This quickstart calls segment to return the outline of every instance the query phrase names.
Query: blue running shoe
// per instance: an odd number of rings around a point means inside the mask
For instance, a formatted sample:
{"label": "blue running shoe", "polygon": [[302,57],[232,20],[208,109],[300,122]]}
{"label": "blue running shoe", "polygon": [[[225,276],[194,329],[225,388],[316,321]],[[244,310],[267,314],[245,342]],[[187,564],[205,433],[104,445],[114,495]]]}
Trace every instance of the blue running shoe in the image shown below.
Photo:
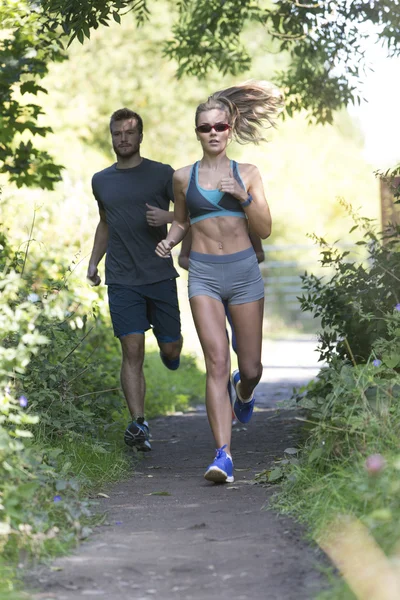
{"label": "blue running shoe", "polygon": [[252,398],[246,402],[242,402],[238,397],[236,389],[238,384],[240,380],[240,375],[239,370],[235,370],[232,374],[231,381],[231,402],[233,409],[233,411],[238,421],[242,423],[248,423],[252,416],[254,408],[255,402],[255,398],[254,391]]}
{"label": "blue running shoe", "polygon": [[138,421],[132,421],[128,426],[124,434],[124,441],[129,447],[133,447],[140,451],[144,452],[151,451],[151,445],[149,440],[150,436],[149,427],[147,422],[143,420],[139,419]]}
{"label": "blue running shoe", "polygon": [[233,465],[232,458],[223,450],[227,447],[225,445],[216,451],[216,456],[212,464],[209,465],[204,475],[204,478],[209,481],[216,483],[231,483],[234,481],[233,470]]}
{"label": "blue running shoe", "polygon": [[176,359],[172,360],[169,360],[160,350],[160,357],[164,365],[170,370],[176,370],[179,368],[180,364],[180,356]]}

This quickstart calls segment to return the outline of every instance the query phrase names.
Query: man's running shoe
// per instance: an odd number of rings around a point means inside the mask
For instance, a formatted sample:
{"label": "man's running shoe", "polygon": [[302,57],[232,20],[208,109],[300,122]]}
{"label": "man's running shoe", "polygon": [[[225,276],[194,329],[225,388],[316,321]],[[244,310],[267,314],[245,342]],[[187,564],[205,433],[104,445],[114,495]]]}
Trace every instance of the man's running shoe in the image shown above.
{"label": "man's running shoe", "polygon": [[176,370],[179,368],[180,364],[180,356],[176,359],[172,360],[168,359],[160,350],[160,357],[164,365],[170,370]]}
{"label": "man's running shoe", "polygon": [[245,402],[241,401],[238,397],[237,390],[237,386],[240,380],[240,375],[239,370],[235,370],[232,374],[231,381],[231,402],[233,409],[233,411],[238,421],[242,423],[248,423],[252,416],[254,408],[255,402],[255,396],[253,391],[252,398]]}
{"label": "man's running shoe", "polygon": [[149,440],[150,436],[149,427],[147,422],[143,420],[143,422],[133,421],[129,424],[124,434],[124,440],[127,445],[135,448],[139,451],[146,452],[151,450],[151,445]]}
{"label": "man's running shoe", "polygon": [[216,451],[216,456],[212,464],[209,465],[204,475],[204,478],[209,481],[216,483],[231,483],[234,481],[233,470],[233,464],[232,459],[225,451],[226,445]]}

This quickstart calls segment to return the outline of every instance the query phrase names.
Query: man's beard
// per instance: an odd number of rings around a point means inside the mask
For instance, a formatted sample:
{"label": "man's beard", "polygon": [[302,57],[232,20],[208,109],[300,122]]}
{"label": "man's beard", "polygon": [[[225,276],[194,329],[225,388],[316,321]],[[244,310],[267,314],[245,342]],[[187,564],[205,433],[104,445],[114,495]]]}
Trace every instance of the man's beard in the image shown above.
{"label": "man's beard", "polygon": [[126,159],[130,158],[134,155],[139,151],[139,145],[126,147],[122,148],[118,148],[117,146],[113,145],[113,148],[116,155],[121,158],[126,158]]}

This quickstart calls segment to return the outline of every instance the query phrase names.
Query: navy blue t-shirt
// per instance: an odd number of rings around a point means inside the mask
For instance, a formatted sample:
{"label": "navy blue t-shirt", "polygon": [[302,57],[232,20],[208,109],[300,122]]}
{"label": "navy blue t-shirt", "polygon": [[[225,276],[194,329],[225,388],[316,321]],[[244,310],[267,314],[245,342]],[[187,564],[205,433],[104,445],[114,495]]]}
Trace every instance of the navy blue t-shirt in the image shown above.
{"label": "navy blue t-shirt", "polygon": [[146,219],[147,204],[169,211],[169,202],[173,199],[172,182],[173,170],[171,166],[144,158],[137,167],[119,170],[115,164],[95,174],[92,179],[92,190],[101,210],[105,211],[108,226],[109,236],[106,254],[106,284],[137,285],[150,284],[179,276],[173,265],[172,258],[160,258],[155,253],[156,245],[167,236],[167,226],[155,227],[149,226]]}

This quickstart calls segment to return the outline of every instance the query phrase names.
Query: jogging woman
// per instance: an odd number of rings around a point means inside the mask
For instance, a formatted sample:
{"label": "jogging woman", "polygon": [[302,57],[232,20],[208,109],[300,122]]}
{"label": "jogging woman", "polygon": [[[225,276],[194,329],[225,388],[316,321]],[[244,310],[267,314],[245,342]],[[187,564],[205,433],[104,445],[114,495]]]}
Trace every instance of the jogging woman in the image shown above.
{"label": "jogging woman", "polygon": [[[175,171],[173,181],[175,202],[174,219],[166,239],[157,244],[156,253],[163,258],[169,256],[172,248],[182,240],[191,224],[192,244],[190,255],[188,287],[190,303],[195,325],[204,353],[206,369],[206,405],[209,422],[217,447],[216,457],[206,470],[204,478],[215,483],[234,482],[233,465],[230,445],[232,424],[231,403],[237,419],[246,424],[252,416],[255,401],[254,390],[262,375],[261,353],[264,297],[264,287],[256,255],[249,237],[249,228],[263,240],[271,234],[271,216],[264,192],[261,176],[255,165],[231,161],[225,152],[232,137],[243,143],[251,142],[258,143],[262,138],[260,131],[263,127],[272,126],[282,107],[282,97],[278,89],[266,82],[251,81],[215,93],[197,107],[195,119],[196,136],[202,147],[203,155],[200,161]],[[239,369],[232,373],[229,399],[228,386],[230,374],[229,348],[225,327],[224,301],[227,301],[236,336]]]}

